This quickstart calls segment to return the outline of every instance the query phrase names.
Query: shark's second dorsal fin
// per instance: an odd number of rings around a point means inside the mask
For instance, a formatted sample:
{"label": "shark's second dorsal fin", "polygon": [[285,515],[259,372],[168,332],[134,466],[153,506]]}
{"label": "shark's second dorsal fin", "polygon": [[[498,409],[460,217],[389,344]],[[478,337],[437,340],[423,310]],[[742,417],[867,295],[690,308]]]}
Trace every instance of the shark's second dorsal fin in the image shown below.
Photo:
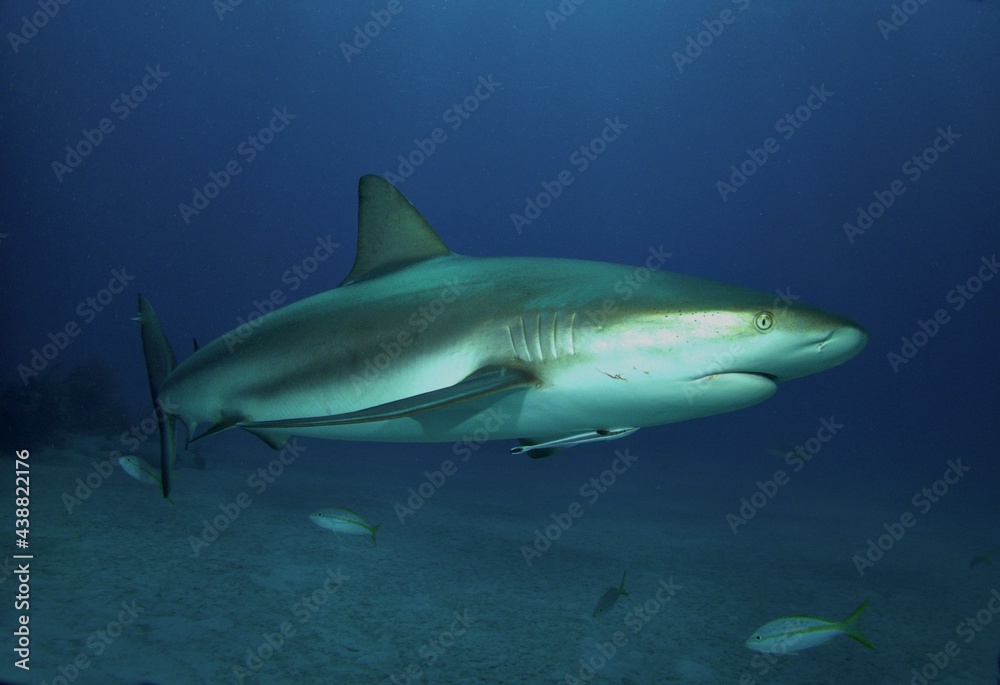
{"label": "shark's second dorsal fin", "polygon": [[400,191],[383,178],[373,175],[365,175],[359,180],[358,244],[355,262],[351,271],[341,285],[376,277],[392,271],[430,258],[452,254],[434,230]]}

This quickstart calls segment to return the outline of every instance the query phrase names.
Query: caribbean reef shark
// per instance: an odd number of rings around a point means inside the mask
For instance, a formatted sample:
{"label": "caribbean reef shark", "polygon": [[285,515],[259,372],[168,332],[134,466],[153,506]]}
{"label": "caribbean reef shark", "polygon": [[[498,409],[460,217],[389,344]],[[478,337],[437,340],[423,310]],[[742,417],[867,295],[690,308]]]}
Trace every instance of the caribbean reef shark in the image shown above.
{"label": "caribbean reef shark", "polygon": [[151,394],[160,420],[162,490],[169,496],[177,419],[186,425],[189,442],[200,424],[210,425],[197,439],[236,426],[279,448],[292,435],[367,441],[458,441],[474,435],[483,439],[520,439],[515,451],[541,457],[569,445],[621,437],[637,429],[731,411],[760,402],[775,393],[777,383],[835,367],[858,353],[868,341],[864,329],[847,318],[802,304],[775,306],[775,296],[658,269],[664,258],[655,254],[641,267],[553,258],[462,256],[451,252],[430,225],[396,188],[378,176],[360,178],[358,244],[354,266],[340,286],[271,312],[254,321],[252,329],[232,332],[204,346],[179,365],[148,301],[140,294],[138,317]]}

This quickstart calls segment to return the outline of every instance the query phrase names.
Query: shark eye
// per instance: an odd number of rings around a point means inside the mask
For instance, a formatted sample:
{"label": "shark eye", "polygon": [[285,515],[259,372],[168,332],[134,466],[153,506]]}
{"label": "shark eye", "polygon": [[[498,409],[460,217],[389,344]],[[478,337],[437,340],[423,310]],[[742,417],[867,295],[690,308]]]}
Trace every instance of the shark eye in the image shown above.
{"label": "shark eye", "polygon": [[768,311],[761,311],[756,314],[754,318],[754,324],[757,330],[761,332],[766,332],[772,329],[774,324],[774,317],[772,313]]}
{"label": "shark eye", "polygon": [[754,640],[758,642],[762,639],[761,635],[755,635],[754,638]]}

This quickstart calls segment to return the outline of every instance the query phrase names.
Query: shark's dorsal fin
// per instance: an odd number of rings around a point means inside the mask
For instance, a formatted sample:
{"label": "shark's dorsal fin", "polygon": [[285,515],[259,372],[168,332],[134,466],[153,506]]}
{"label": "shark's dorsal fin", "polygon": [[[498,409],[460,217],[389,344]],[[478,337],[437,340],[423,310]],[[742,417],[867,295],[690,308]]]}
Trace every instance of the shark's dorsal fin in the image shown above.
{"label": "shark's dorsal fin", "polygon": [[452,254],[438,235],[410,202],[391,184],[383,178],[373,175],[365,175],[359,180],[358,239],[357,254],[352,270],[341,285],[376,277],[392,271],[430,258]]}

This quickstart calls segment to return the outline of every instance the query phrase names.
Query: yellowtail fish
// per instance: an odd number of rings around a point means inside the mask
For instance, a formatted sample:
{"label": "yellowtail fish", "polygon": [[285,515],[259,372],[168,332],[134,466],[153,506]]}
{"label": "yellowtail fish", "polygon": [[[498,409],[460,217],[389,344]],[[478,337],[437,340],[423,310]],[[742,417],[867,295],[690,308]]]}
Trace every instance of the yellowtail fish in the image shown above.
{"label": "yellowtail fish", "polygon": [[341,507],[333,507],[319,510],[311,514],[310,518],[316,525],[335,532],[350,535],[370,535],[372,541],[376,543],[376,535],[381,525],[379,524],[373,526],[365,521],[359,514],[347,508]]}
{"label": "yellowtail fish", "polygon": [[628,596],[629,593],[625,590],[625,581],[627,571],[623,573],[620,586],[616,588],[614,587],[610,588],[602,595],[593,612],[592,616],[595,617],[607,612],[617,601],[620,596]]}
{"label": "yellowtail fish", "polygon": [[126,455],[118,458],[118,462],[120,466],[126,473],[142,483],[148,484],[161,485],[161,480],[158,471],[140,457],[135,455]]}
{"label": "yellowtail fish", "polygon": [[804,616],[787,617],[774,620],[757,629],[745,642],[746,647],[755,651],[774,654],[794,654],[801,650],[824,644],[840,634],[850,637],[871,649],[875,649],[871,642],[861,633],[859,624],[862,612],[870,601],[866,599],[851,615],[839,622]]}
{"label": "yellowtail fish", "polygon": [[[159,470],[154,468],[143,459],[136,455],[125,455],[118,458],[119,467],[129,475],[142,483],[158,486],[162,488],[162,484]],[[172,498],[166,498],[172,503]]]}

